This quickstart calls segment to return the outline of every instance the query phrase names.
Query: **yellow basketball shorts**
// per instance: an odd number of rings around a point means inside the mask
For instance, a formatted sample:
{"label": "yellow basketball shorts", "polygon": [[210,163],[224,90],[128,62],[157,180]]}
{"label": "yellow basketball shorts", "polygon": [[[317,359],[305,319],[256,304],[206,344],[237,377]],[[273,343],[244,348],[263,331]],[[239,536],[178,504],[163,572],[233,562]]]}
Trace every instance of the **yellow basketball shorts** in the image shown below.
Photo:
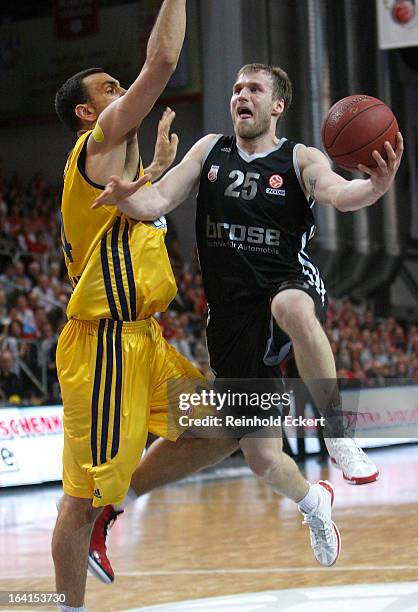
{"label": "yellow basketball shorts", "polygon": [[161,329],[154,317],[143,321],[127,322],[109,320],[83,321],[72,319],[68,321],[60,336],[57,351],[57,367],[64,408],[63,484],[65,493],[79,498],[92,498],[95,507],[121,503],[127,492],[132,474],[144,449],[149,431],[159,436],[174,440],[183,432],[178,427],[179,397],[185,381],[193,387],[205,381],[204,377],[162,337]]}

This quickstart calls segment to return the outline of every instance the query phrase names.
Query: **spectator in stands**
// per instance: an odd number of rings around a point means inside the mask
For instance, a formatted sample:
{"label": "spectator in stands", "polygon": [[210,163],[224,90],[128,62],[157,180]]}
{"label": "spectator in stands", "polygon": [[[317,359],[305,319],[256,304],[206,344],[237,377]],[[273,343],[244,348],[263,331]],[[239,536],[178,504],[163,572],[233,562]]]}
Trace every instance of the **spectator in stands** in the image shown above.
{"label": "spectator in stands", "polygon": [[5,291],[7,296],[11,295],[15,289],[14,284],[14,280],[15,268],[12,262],[8,262],[4,268],[4,271],[0,275],[0,283]]}
{"label": "spectator in stands", "polygon": [[4,332],[0,335],[0,347],[1,351],[6,351],[11,353],[13,357],[13,370],[16,375],[19,376],[20,370],[18,359],[24,359],[28,351],[28,347],[26,343],[22,342],[23,338],[23,325],[17,318],[13,318],[9,324],[5,326]]}
{"label": "spectator in stands", "polygon": [[36,337],[41,339],[42,335],[42,331],[45,325],[48,323],[48,319],[47,314],[45,308],[41,307],[37,307],[34,312],[34,315],[36,327]]}
{"label": "spectator in stands", "polygon": [[17,297],[16,304],[16,311],[17,317],[22,324],[23,328],[23,336],[27,338],[34,338],[36,335],[36,329],[37,331],[33,310],[29,308],[28,301],[27,297],[22,294]]}
{"label": "spectator in stands", "polygon": [[56,360],[56,352],[58,340],[58,334],[54,330],[50,322],[46,322],[43,327],[42,332],[43,339],[40,344],[38,355],[39,363],[43,373],[42,379],[47,381],[47,392],[50,397],[52,394],[53,388],[57,381]]}
{"label": "spectator in stands", "polygon": [[175,347],[177,351],[194,364],[194,357],[191,350],[190,340],[190,336],[186,334],[185,329],[177,325],[174,329],[174,335],[170,338],[169,342]]}
{"label": "spectator in stands", "polygon": [[39,262],[35,260],[32,260],[28,267],[28,275],[30,280],[32,284],[32,286],[36,286],[38,284],[38,280],[41,273],[41,270]]}
{"label": "spectator in stands", "polygon": [[32,287],[32,283],[30,279],[27,275],[25,271],[25,265],[21,260],[15,261],[13,281],[22,291],[29,292]]}
{"label": "spectator in stands", "polygon": [[[22,212],[19,205],[17,203],[13,203],[13,204],[9,210],[9,214],[6,221],[7,225],[7,232],[12,238],[16,238],[23,227],[23,221]],[[13,195],[9,200],[13,201]]]}
{"label": "spectator in stands", "polygon": [[[2,329],[8,322],[9,322],[9,319],[7,297],[6,292],[1,287],[0,292],[0,325]],[[1,329],[0,330],[0,334],[3,330]]]}
{"label": "spectator in stands", "polygon": [[350,373],[349,377],[358,380],[364,380],[366,379],[366,375],[364,370],[360,362],[358,361],[354,361],[352,367],[351,373]]}
{"label": "spectator in stands", "polygon": [[7,203],[6,203],[3,190],[3,187],[0,187],[0,214],[4,219],[7,214],[8,210],[8,208]]}
{"label": "spectator in stands", "polygon": [[49,268],[49,280],[50,284],[53,289],[58,288],[61,293],[62,280],[61,282],[61,267],[58,261],[51,261]]}
{"label": "spectator in stands", "polygon": [[46,274],[39,274],[37,286],[34,287],[31,293],[36,298],[38,307],[44,307],[47,313],[57,306],[57,301],[56,303],[54,292],[50,285],[49,278]]}
{"label": "spectator in stands", "polygon": [[7,350],[3,350],[0,355],[0,393],[2,400],[8,401],[13,395],[17,395],[20,397],[22,394],[22,388],[20,379],[15,371],[13,354]]}

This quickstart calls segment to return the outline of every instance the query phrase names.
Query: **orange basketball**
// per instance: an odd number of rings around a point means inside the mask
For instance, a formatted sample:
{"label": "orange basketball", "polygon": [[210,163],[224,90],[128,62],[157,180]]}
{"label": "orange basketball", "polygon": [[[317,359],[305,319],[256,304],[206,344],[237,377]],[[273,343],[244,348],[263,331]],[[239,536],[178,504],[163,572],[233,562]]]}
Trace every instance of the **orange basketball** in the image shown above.
{"label": "orange basketball", "polygon": [[322,131],[322,139],[325,150],[331,159],[339,166],[347,170],[356,171],[358,163],[373,168],[378,166],[371,153],[376,149],[386,160],[386,152],[384,148],[384,142],[388,140],[394,149],[396,142],[396,134],[399,130],[397,121],[391,109],[379,99],[366,95],[359,94],[346,97],[332,106],[323,122]]}

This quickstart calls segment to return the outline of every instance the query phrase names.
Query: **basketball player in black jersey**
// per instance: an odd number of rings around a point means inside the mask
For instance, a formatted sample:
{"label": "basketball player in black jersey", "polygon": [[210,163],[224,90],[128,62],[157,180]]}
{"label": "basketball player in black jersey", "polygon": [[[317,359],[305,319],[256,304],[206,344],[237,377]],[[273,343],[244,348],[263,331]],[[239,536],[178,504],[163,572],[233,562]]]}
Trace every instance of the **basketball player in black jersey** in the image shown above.
{"label": "basketball player in black jersey", "polygon": [[[328,160],[320,151],[276,136],[278,122],[291,103],[291,84],[285,72],[279,68],[252,63],[243,67],[238,73],[231,100],[235,137],[209,134],[195,144],[180,164],[152,187],[137,190],[139,186],[114,177],[95,204],[113,203],[134,219],[152,220],[171,211],[193,193],[197,193],[196,233],[204,285],[210,313],[207,337],[211,366],[219,378],[268,378],[277,374],[276,365],[285,359],[292,347],[299,371],[323,415],[337,414],[340,404],[333,353],[322,326],[327,300],[323,282],[306,249],[315,231],[312,209],[316,201],[334,206],[341,212],[354,211],[373,204],[390,188],[400,163],[403,149],[402,135],[398,132],[396,150],[386,143],[387,162],[375,151],[376,169],[358,166],[369,178],[348,181],[332,171]],[[317,560],[326,566],[334,563],[338,557],[340,544],[338,532],[331,520],[332,488],[327,482],[309,486],[292,460],[281,452],[281,439],[243,436],[239,444],[251,469],[276,491],[296,501],[310,528],[312,546]],[[360,484],[377,480],[378,470],[352,439],[335,437],[325,440],[331,457],[349,482]],[[157,485],[147,475],[148,491]]]}

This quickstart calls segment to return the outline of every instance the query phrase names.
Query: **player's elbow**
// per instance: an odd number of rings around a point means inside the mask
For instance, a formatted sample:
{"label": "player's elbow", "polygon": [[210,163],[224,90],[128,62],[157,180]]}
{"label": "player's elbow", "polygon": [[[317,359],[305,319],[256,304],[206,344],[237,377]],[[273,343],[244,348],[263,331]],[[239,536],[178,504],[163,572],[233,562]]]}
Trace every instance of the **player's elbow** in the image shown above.
{"label": "player's elbow", "polygon": [[153,71],[157,74],[163,74],[170,76],[176,69],[179,57],[178,53],[169,48],[163,47],[158,50],[158,52],[152,54],[147,56],[146,67]]}
{"label": "player's elbow", "polygon": [[345,212],[349,212],[349,209],[346,204],[338,199],[336,199],[332,204],[338,211],[343,213]]}
{"label": "player's elbow", "polygon": [[144,205],[143,207],[137,208],[136,213],[136,218],[142,221],[153,221],[163,216],[167,213],[169,208],[166,201],[157,197],[151,204]]}
{"label": "player's elbow", "polygon": [[164,210],[158,207],[154,207],[152,208],[145,209],[142,211],[137,211],[135,218],[138,220],[145,222],[151,222],[159,219],[164,216],[165,212]]}
{"label": "player's elbow", "polygon": [[359,204],[359,203],[348,200],[344,200],[338,201],[337,199],[337,201],[334,205],[336,209],[340,212],[345,213],[350,212],[354,212],[366,206],[368,206],[371,204],[365,203],[363,203]]}
{"label": "player's elbow", "polygon": [[350,205],[350,201],[347,197],[346,190],[346,180],[343,184],[332,188],[328,190],[328,196],[327,201],[333,206],[340,212],[348,212],[351,210]]}

